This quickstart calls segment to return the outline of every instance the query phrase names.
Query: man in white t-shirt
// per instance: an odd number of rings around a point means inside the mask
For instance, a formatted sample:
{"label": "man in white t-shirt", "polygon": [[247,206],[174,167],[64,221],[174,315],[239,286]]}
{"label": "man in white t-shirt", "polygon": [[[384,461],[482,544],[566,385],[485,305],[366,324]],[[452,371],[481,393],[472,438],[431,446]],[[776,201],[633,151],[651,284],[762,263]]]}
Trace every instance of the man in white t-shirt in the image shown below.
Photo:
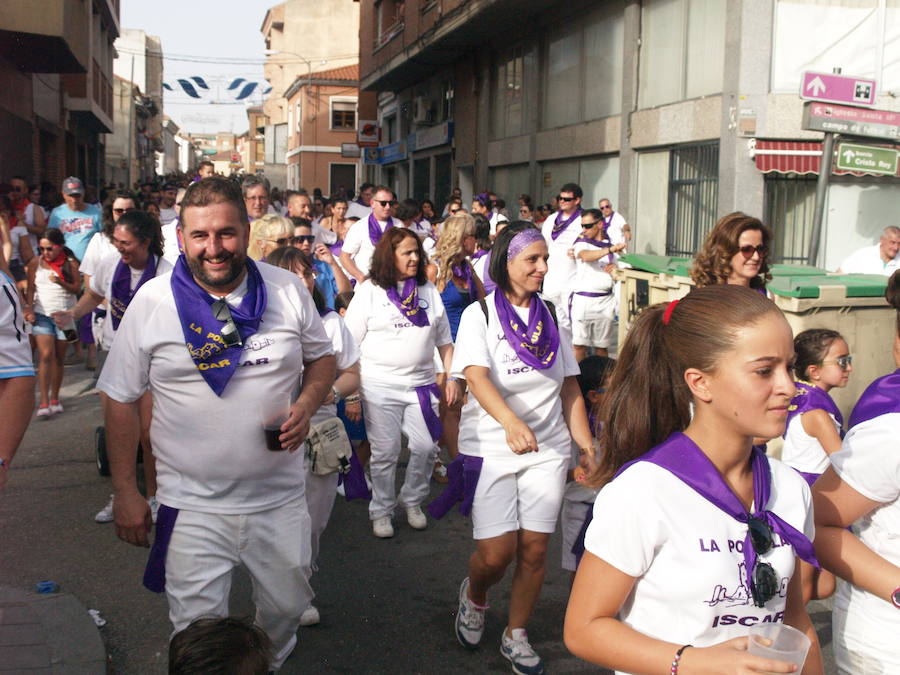
{"label": "man in white t-shirt", "polygon": [[178,216],[178,212],[176,206],[178,188],[177,184],[169,182],[164,185],[160,195],[160,202],[159,206],[160,214],[160,223],[164,226],[174,221]]}
{"label": "man in white t-shirt", "polygon": [[[150,589],[166,592],[176,633],[200,616],[227,616],[232,569],[242,563],[253,580],[257,622],[273,641],[272,669],[278,669],[296,645],[296,630],[312,596],[308,581],[310,570],[309,518],[304,489],[304,457],[296,451],[307,436],[310,420],[335,382],[334,354],[309,292],[295,275],[270,265],[256,265],[245,256],[250,228],[240,188],[230,180],[214,176],[192,184],[182,201],[182,236],[184,252],[173,272],[147,281],[134,296],[122,320],[97,387],[110,397],[106,412],[107,443],[114,485],[114,513],[117,535],[129,543],[147,547],[151,513],[135,482],[135,458],[139,435],[137,401],[148,389],[153,395],[152,435],[158,473],[158,530],[144,582]],[[269,450],[263,427],[277,408],[291,406],[274,445],[290,452]]]}
{"label": "man in white t-shirt", "polygon": [[544,278],[542,296],[553,303],[556,307],[557,316],[568,326],[568,316],[565,296],[574,279],[576,268],[574,259],[570,254],[570,250],[581,233],[581,206],[583,193],[579,184],[567,183],[561,187],[558,198],[559,210],[551,214],[543,223],[541,229],[547,243],[549,254],[547,274]]}
{"label": "man in white t-shirt", "polygon": [[883,231],[878,244],[859,249],[846,258],[841,264],[837,272],[847,274],[855,273],[868,274],[882,274],[890,277],[900,266],[900,228],[893,226],[888,226]]}
{"label": "man in white t-shirt", "polygon": [[605,238],[614,244],[625,244],[626,249],[631,240],[632,236],[630,225],[626,221],[622,214],[614,211],[610,199],[604,198],[599,201],[599,208],[603,216]]}
{"label": "man in white t-shirt", "polygon": [[371,203],[371,213],[353,224],[346,235],[340,256],[340,263],[347,272],[360,283],[365,280],[368,274],[372,255],[377,244],[387,227],[403,227],[403,222],[390,215],[392,207],[396,205],[395,195],[390,188],[381,186],[376,188]]}
{"label": "man in white t-shirt", "polygon": [[350,202],[348,206],[347,217],[354,217],[365,221],[372,209],[371,202],[377,188],[371,183],[363,183],[359,189],[359,195],[357,199]]}

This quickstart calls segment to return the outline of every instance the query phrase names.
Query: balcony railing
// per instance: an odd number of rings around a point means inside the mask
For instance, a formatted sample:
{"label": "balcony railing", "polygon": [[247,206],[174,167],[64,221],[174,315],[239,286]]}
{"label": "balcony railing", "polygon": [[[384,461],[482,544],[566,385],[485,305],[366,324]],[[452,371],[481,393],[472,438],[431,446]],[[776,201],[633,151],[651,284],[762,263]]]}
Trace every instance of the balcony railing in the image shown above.
{"label": "balcony railing", "polygon": [[405,27],[405,23],[402,19],[398,18],[394,23],[383,29],[381,33],[375,37],[374,49],[378,49],[386,44],[399,34],[402,33]]}

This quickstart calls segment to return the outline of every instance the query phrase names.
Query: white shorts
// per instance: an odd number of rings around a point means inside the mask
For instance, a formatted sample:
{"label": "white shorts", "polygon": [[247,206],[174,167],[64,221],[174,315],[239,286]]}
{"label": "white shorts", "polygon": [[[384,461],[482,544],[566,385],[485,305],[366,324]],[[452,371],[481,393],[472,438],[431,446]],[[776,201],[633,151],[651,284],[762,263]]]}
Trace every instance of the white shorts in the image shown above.
{"label": "white shorts", "polygon": [[575,345],[603,348],[611,347],[614,339],[615,301],[612,295],[597,298],[575,295],[572,298],[571,321],[572,325],[573,341]]}
{"label": "white shorts", "polygon": [[474,496],[472,514],[474,539],[486,539],[522,529],[535,532],[552,534],[555,530],[564,489],[569,461],[568,447],[564,453],[548,449],[516,456],[511,450],[508,458],[485,457]]}

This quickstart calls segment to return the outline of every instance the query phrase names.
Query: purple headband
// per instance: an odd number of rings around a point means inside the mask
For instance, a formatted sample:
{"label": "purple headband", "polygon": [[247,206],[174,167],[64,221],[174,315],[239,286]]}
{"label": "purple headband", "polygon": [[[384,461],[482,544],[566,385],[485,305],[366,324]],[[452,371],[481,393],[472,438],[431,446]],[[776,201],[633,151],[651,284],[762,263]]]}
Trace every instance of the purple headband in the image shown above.
{"label": "purple headband", "polygon": [[526,248],[530,245],[538,241],[544,241],[544,238],[540,231],[534,228],[528,228],[517,233],[510,242],[507,253],[507,262],[511,261],[521,253]]}

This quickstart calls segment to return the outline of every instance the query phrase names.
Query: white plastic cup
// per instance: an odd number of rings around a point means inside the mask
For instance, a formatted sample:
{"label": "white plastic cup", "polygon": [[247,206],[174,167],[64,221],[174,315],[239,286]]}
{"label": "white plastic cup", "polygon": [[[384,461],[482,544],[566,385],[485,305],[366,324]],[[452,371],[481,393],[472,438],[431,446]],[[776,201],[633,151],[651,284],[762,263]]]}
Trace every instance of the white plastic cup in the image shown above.
{"label": "white plastic cup", "polygon": [[802,670],[811,643],[808,637],[802,632],[783,623],[768,622],[754,625],[750,628],[749,637],[748,652],[753,655],[794,664],[798,667],[797,673]]}

